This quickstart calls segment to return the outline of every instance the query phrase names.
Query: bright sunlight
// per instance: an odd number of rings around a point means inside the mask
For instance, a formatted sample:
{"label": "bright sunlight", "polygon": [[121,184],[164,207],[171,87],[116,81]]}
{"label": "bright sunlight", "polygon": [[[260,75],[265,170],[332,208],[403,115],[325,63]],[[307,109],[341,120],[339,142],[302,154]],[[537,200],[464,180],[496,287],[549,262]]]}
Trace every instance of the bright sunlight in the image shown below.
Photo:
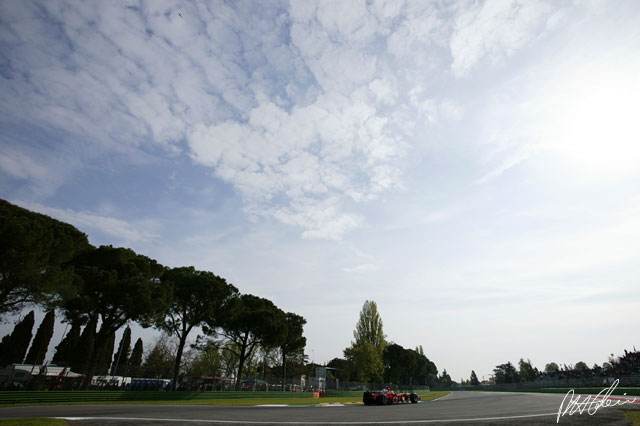
{"label": "bright sunlight", "polygon": [[638,114],[640,110],[640,67],[598,68],[592,66],[583,68],[579,74],[565,80],[550,98],[544,113],[546,123],[542,130],[544,136],[542,147],[546,150],[558,153],[568,162],[570,167],[579,170],[586,175],[599,178],[623,178],[633,171],[637,171],[640,163],[640,120]]}

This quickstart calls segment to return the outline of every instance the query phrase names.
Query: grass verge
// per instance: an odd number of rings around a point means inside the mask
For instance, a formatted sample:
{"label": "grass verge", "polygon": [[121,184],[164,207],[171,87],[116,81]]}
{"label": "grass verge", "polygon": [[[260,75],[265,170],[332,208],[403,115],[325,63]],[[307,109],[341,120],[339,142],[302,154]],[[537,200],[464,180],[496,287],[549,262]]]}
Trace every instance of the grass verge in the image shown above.
{"label": "grass verge", "polygon": [[0,419],[0,426],[68,426],[68,421],[61,419],[39,418],[17,418],[15,419]]}
{"label": "grass verge", "polygon": [[633,426],[640,426],[640,411],[625,411],[624,416],[627,420],[631,421]]}
{"label": "grass verge", "polygon": [[434,391],[432,392],[426,392],[420,393],[419,391],[418,395],[421,397],[422,401],[429,401],[437,399],[445,396],[451,393],[452,392],[442,391]]}

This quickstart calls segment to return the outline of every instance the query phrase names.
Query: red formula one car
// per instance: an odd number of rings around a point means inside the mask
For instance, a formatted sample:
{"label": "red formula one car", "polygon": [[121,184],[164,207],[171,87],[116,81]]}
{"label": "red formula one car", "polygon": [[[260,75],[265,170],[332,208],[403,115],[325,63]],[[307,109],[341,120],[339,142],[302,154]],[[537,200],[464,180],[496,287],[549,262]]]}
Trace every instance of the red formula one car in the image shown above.
{"label": "red formula one car", "polygon": [[371,392],[369,391],[364,392],[363,401],[365,405],[386,405],[411,402],[412,403],[417,403],[421,399],[416,393],[396,393],[392,391],[388,387],[380,391]]}

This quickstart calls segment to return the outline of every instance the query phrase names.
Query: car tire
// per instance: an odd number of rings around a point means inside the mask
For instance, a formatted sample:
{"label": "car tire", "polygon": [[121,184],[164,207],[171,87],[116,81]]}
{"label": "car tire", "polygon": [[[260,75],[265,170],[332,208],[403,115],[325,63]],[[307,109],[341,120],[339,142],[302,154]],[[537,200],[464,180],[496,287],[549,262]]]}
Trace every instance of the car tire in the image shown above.
{"label": "car tire", "polygon": [[363,403],[366,405],[372,405],[374,402],[373,396],[372,396],[371,392],[364,392],[363,399]]}
{"label": "car tire", "polygon": [[417,403],[419,400],[419,398],[417,394],[415,393],[411,393],[409,398],[412,404],[413,403]]}
{"label": "car tire", "polygon": [[380,395],[377,400],[378,405],[387,405],[388,403],[388,399],[386,395]]}

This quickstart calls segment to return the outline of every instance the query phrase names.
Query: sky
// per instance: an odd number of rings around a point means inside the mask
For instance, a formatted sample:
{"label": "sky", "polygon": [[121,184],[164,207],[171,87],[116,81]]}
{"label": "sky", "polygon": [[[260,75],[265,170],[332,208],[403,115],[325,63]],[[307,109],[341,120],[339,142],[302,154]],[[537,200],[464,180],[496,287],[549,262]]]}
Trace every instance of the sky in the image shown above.
{"label": "sky", "polygon": [[[322,1],[198,2],[170,1],[4,1],[0,1],[0,198],[70,223],[87,234],[91,243],[129,247],[169,267],[190,266],[220,274],[244,293],[256,294],[306,318],[307,355],[319,364],[344,355],[365,300],[376,301],[388,340],[410,349],[422,344],[426,355],[455,380],[468,379],[472,371],[487,379],[497,364],[528,359],[540,370],[548,363],[593,365],[638,345],[640,257],[640,6],[637,1]],[[150,342],[156,331],[136,329],[133,334]],[[10,318],[0,329],[4,335],[14,326]]]}

